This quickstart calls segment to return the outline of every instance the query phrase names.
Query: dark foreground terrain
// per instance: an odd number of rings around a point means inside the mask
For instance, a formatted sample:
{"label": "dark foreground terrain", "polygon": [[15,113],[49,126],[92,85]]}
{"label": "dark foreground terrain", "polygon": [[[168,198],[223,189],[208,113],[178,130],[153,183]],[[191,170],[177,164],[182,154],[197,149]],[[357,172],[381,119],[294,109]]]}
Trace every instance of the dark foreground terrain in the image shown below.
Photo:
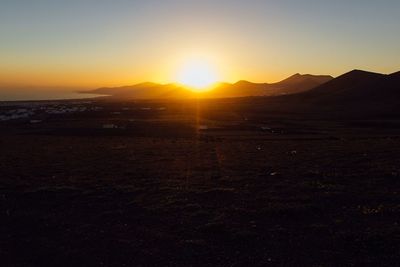
{"label": "dark foreground terrain", "polygon": [[[55,103],[23,104],[34,111],[11,111],[22,108],[9,105],[0,107],[3,114],[30,112],[29,116],[0,122],[0,266],[399,266],[400,255],[400,120],[395,118],[357,118],[263,111],[267,102],[248,100],[146,102],[118,102],[94,101],[78,103]],[[68,106],[78,107],[64,113]]]}

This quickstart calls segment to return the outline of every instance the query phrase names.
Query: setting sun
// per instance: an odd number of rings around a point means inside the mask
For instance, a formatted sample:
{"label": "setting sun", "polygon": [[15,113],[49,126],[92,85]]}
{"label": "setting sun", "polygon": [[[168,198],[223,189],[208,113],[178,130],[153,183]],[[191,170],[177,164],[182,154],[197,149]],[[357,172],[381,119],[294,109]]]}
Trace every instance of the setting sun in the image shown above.
{"label": "setting sun", "polygon": [[178,82],[186,86],[195,91],[204,91],[210,89],[211,86],[216,83],[218,78],[217,73],[213,66],[209,62],[197,60],[186,63],[180,72],[178,76]]}

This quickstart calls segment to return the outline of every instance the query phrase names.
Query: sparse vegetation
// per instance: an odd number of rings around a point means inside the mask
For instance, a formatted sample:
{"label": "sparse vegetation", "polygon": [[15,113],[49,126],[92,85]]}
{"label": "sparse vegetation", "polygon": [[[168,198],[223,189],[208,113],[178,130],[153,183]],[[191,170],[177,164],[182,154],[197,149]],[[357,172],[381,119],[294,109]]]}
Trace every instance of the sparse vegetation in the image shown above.
{"label": "sparse vegetation", "polygon": [[[49,115],[38,125],[23,120],[0,123],[0,202],[1,230],[0,255],[5,266],[208,266],[327,266],[395,266],[399,260],[399,177],[400,129],[394,119],[385,127],[345,120],[286,115],[278,113],[260,113],[262,100],[239,99],[235,100],[205,100],[197,106],[190,101],[146,102],[109,102],[102,100],[89,104],[85,112]],[[102,129],[104,123],[119,125],[124,128]],[[198,123],[214,126],[198,131]],[[281,131],[263,131],[259,125],[271,128]],[[102,107],[93,112],[90,106]]]}

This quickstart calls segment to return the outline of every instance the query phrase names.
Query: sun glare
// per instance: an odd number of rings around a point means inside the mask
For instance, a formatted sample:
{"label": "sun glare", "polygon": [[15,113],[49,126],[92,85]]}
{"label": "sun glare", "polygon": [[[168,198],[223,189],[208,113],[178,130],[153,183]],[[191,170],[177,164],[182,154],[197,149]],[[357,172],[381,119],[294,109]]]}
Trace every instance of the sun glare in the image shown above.
{"label": "sun glare", "polygon": [[194,91],[200,91],[198,92],[209,90],[216,83],[218,78],[215,70],[212,65],[205,61],[200,61],[196,60],[188,63],[184,66],[179,74],[178,78],[178,82],[188,87]]}

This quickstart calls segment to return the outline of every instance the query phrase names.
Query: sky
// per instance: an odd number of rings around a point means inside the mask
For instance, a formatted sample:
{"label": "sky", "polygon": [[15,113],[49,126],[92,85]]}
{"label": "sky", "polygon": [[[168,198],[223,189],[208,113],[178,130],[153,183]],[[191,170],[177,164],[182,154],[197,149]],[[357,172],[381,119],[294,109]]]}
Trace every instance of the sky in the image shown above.
{"label": "sky", "polygon": [[400,71],[400,0],[263,0],[198,0],[142,0],[0,0],[0,87],[46,87],[63,88],[69,87],[90,88],[104,86],[128,85],[140,82],[149,81],[164,83],[175,82],[180,68],[195,57],[205,59],[217,71],[219,80],[229,82],[245,79],[255,82],[272,82],[281,80],[295,73],[328,74],[336,76],[353,69],[361,69],[385,73]]}

